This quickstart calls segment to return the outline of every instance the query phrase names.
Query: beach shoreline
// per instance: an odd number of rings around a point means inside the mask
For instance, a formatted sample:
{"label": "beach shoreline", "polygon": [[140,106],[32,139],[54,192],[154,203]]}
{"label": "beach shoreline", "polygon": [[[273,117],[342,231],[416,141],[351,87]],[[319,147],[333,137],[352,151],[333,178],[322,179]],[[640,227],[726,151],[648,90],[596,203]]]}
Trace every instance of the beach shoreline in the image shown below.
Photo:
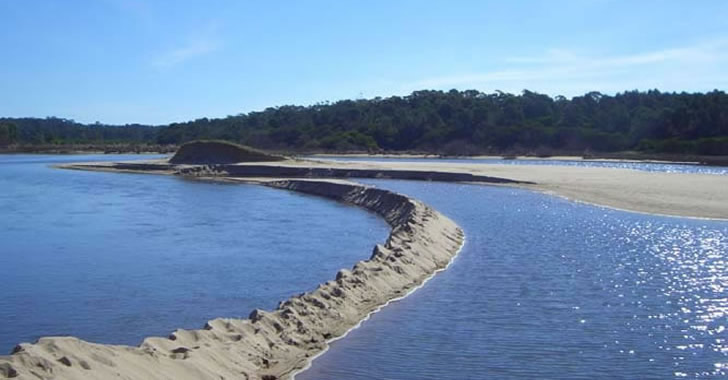
{"label": "beach shoreline", "polygon": [[[591,155],[567,154],[557,154],[545,156],[521,154],[516,155],[496,154],[454,155],[449,155],[437,153],[410,153],[406,152],[376,153],[353,152],[335,153],[300,152],[292,154],[293,157],[302,158],[324,159],[331,158],[350,158],[357,159],[361,158],[374,159],[400,159],[404,161],[408,159],[457,160],[504,160],[527,161],[559,161],[592,162],[652,163],[657,164],[675,164],[705,166],[728,166],[728,159],[724,156],[703,156],[689,155],[631,154],[608,153]],[[53,146],[36,148],[28,147],[17,149],[0,148],[0,155],[30,154],[34,155],[57,154],[65,155],[104,154],[159,155],[172,155],[178,147],[168,146],[150,149],[131,147],[120,149],[116,147],[95,147],[90,149],[71,146]]]}

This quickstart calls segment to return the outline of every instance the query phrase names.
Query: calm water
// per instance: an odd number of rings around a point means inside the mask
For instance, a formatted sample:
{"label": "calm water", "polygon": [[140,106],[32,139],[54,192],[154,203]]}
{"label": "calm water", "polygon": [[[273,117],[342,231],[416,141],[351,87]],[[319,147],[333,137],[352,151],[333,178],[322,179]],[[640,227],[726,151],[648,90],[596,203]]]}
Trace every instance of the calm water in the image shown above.
{"label": "calm water", "polygon": [[537,159],[517,160],[509,160],[493,158],[484,159],[452,158],[383,158],[361,157],[337,157],[311,157],[318,160],[356,161],[415,162],[433,162],[465,164],[494,164],[517,165],[544,165],[577,166],[598,167],[628,169],[652,172],[683,173],[691,173],[721,175],[728,175],[728,167],[695,165],[691,164],[656,163],[612,161],[585,161],[563,160],[541,160]]}
{"label": "calm water", "polygon": [[[50,163],[107,160],[133,159],[141,156],[70,156],[0,155],[0,268],[2,272],[2,293],[0,303],[0,354],[9,351],[15,344],[48,335],[75,335],[95,342],[137,344],[147,335],[165,336],[176,328],[199,328],[210,318],[247,316],[254,307],[273,309],[279,301],[331,279],[339,269],[369,256],[373,244],[386,238],[389,228],[378,217],[355,208],[317,198],[257,186],[204,183],[162,176],[73,171],[48,168]],[[328,242],[324,236],[336,236]]]}
{"label": "calm water", "polygon": [[405,300],[390,305],[345,338],[332,344],[331,350],[316,360],[311,369],[298,376],[296,380],[375,379],[616,379],[721,378],[728,374],[728,223],[641,215],[568,202],[562,199],[516,189],[446,184],[387,181],[372,183],[420,198],[452,217],[466,230],[467,244],[452,266]]}

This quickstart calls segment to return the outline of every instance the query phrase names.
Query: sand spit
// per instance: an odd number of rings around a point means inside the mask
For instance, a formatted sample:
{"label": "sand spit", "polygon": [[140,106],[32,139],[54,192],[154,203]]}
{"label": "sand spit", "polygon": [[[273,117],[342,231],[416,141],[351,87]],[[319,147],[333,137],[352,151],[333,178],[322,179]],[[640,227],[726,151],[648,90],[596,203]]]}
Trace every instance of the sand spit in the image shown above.
{"label": "sand spit", "polygon": [[37,379],[251,379],[286,379],[308,365],[309,361],[328,347],[328,342],[345,334],[378,308],[416,288],[434,273],[446,267],[463,244],[464,234],[454,222],[419,201],[385,190],[339,181],[295,180],[280,180],[263,183],[269,186],[325,197],[362,207],[378,214],[393,228],[385,244],[376,245],[370,259],[358,262],[352,269],[339,271],[335,279],[319,286],[316,290],[289,298],[272,311],[254,310],[246,320],[221,318],[209,321],[201,330],[176,330],[168,338],[156,337],[148,338],[138,347],[93,344],[71,337],[44,337],[34,344],[21,344],[8,356],[0,357],[0,378]]}
{"label": "sand spit", "polygon": [[69,164],[60,167],[75,169],[171,174],[178,172],[199,176],[233,176],[241,178],[289,177],[306,178],[369,178],[426,180],[467,182],[516,186],[560,196],[573,200],[629,211],[674,216],[717,219],[728,219],[728,176],[722,175],[648,172],[615,168],[538,165],[516,165],[443,162],[371,161],[342,161],[298,160],[208,166],[172,165],[164,160],[146,162]]}

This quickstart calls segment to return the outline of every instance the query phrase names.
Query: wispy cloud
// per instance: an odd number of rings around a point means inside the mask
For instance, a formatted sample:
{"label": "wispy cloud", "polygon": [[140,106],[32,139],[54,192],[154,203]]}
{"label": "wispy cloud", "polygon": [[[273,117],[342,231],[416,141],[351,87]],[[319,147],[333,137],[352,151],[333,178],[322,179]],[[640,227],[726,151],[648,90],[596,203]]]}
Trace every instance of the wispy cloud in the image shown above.
{"label": "wispy cloud", "polygon": [[207,38],[196,38],[189,41],[185,44],[161,53],[152,62],[153,66],[160,68],[168,67],[180,64],[189,60],[212,53],[220,49],[222,45],[220,41]]}
{"label": "wispy cloud", "polygon": [[574,95],[594,90],[606,92],[612,92],[634,89],[658,88],[668,90],[689,90],[699,91],[728,86],[728,39],[718,39],[686,46],[626,54],[602,55],[586,54],[567,49],[551,49],[538,56],[514,57],[504,58],[497,69],[482,72],[460,73],[427,78],[405,85],[406,90],[429,88],[445,89],[452,88],[475,88],[485,90],[501,89],[505,91],[516,92],[526,88],[554,94]]}

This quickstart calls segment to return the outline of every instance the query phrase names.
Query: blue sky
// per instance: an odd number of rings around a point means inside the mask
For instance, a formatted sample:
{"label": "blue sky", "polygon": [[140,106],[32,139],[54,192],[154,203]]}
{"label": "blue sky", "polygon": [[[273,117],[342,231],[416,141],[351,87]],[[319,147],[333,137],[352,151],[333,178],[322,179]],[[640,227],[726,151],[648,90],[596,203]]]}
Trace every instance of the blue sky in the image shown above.
{"label": "blue sky", "polygon": [[592,90],[611,93],[634,89],[694,92],[728,88],[728,1],[619,1],[615,0],[533,1],[357,1],[290,1],[0,0],[0,116],[59,116],[86,122],[161,124],[204,117],[221,117],[286,104],[307,104],[350,98],[403,95],[419,89],[476,89],[488,92],[499,90],[516,93],[526,89],[553,95],[575,96]]}

